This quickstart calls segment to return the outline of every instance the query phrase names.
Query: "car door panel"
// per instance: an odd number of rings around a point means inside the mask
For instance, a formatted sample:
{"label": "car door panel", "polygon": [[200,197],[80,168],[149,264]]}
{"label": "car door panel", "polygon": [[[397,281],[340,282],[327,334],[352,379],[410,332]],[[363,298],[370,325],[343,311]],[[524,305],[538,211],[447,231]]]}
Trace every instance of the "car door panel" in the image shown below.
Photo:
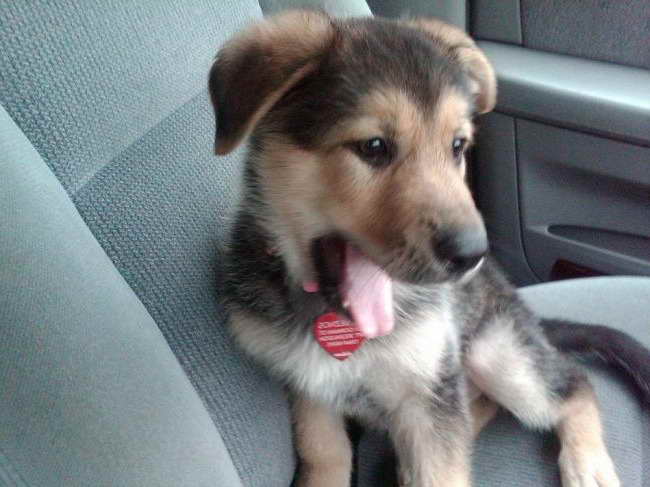
{"label": "car door panel", "polygon": [[[473,155],[473,181],[477,202],[485,217],[492,244],[492,251],[516,283],[521,285],[558,278],[606,274],[650,275],[650,70],[644,69],[646,52],[630,53],[612,43],[613,34],[595,22],[610,14],[614,26],[628,18],[630,29],[618,37],[621,43],[631,47],[645,45],[650,53],[650,36],[638,30],[648,11],[647,3],[633,2],[614,12],[614,2],[569,2],[565,13],[554,0],[543,0],[534,6],[528,0],[496,2],[481,0],[471,2],[471,29],[496,69],[499,80],[499,96],[495,112],[480,119],[476,148]],[[560,45],[556,34],[553,46],[545,44],[539,33],[544,21],[549,33],[562,28],[581,33],[591,21],[594,31],[589,38],[599,46],[587,46],[584,38],[576,39],[572,45]],[[564,32],[565,41],[572,34]],[[632,3],[639,8],[630,10]],[[573,15],[573,22],[565,15]]]}

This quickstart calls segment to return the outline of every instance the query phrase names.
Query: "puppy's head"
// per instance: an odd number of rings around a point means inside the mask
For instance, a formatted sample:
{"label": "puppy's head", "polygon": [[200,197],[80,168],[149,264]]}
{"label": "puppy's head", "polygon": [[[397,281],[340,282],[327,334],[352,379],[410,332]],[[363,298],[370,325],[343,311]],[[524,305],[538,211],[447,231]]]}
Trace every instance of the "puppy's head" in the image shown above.
{"label": "puppy's head", "polygon": [[334,20],[319,12],[295,11],[258,23],[231,40],[220,52],[210,74],[209,87],[217,118],[216,153],[225,155],[251,133],[254,137],[251,159],[263,199],[270,209],[268,221],[293,275],[301,281],[318,276],[322,288],[340,289],[342,281],[356,272],[384,272],[388,278],[415,283],[441,282],[462,276],[477,266],[488,249],[484,226],[466,184],[464,152],[471,143],[473,134],[472,116],[492,110],[496,100],[495,74],[483,54],[464,32],[435,20],[391,21],[376,19]]}

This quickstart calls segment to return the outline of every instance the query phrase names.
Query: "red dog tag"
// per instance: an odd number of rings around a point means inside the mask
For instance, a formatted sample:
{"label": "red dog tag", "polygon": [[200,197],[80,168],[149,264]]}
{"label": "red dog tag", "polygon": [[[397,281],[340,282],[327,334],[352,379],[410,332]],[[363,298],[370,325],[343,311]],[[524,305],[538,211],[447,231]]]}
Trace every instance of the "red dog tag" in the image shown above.
{"label": "red dog tag", "polygon": [[324,350],[335,358],[342,361],[346,359],[354,353],[363,343],[365,339],[363,335],[353,323],[334,312],[330,312],[322,315],[317,318],[314,324],[313,332],[316,339],[319,344]]}

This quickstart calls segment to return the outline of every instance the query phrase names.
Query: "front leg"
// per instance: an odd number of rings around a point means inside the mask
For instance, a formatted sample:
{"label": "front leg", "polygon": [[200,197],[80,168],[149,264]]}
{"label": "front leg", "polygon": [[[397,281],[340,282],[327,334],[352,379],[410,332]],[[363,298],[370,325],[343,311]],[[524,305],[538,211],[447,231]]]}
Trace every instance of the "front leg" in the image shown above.
{"label": "front leg", "polygon": [[602,426],[596,398],[591,385],[584,380],[576,386],[572,394],[563,401],[559,408],[560,417],[556,427],[561,444],[561,451],[559,461],[563,487],[619,487],[620,483],[615,468],[606,448],[603,438]]}
{"label": "front leg", "polygon": [[471,406],[471,414],[473,422],[473,429],[474,437],[477,437],[483,429],[496,415],[498,413],[499,407],[496,403],[485,396],[482,395],[472,401]]}
{"label": "front leg", "polygon": [[462,377],[446,378],[429,397],[414,396],[406,398],[390,418],[389,430],[397,453],[399,466],[399,487],[469,487],[471,483],[470,464],[470,454],[473,435],[472,421],[469,411]]}
{"label": "front leg", "polygon": [[592,388],[584,374],[568,358],[553,348],[539,328],[530,324],[521,325],[507,319],[501,319],[484,328],[484,333],[475,337],[466,357],[466,363],[471,380],[492,400],[498,403],[531,428],[545,430],[553,428],[557,431],[561,444],[559,463],[563,487],[619,487],[620,483],[604,442],[597,402]]}
{"label": "front leg", "polygon": [[324,405],[302,397],[294,399],[293,406],[294,430],[297,452],[301,460],[297,487],[349,487],[350,479],[352,464],[352,450],[350,441],[346,431],[344,418]]}

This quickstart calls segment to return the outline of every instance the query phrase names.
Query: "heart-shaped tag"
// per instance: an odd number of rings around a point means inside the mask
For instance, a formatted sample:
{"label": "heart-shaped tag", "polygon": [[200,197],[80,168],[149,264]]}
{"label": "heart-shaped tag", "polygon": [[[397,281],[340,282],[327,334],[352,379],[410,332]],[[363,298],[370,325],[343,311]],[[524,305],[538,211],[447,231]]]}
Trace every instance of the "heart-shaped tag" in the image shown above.
{"label": "heart-shaped tag", "polygon": [[330,312],[319,316],[315,321],[313,331],[314,336],[319,344],[324,350],[335,358],[342,361],[349,357],[363,344],[365,337],[352,322],[334,312]]}

